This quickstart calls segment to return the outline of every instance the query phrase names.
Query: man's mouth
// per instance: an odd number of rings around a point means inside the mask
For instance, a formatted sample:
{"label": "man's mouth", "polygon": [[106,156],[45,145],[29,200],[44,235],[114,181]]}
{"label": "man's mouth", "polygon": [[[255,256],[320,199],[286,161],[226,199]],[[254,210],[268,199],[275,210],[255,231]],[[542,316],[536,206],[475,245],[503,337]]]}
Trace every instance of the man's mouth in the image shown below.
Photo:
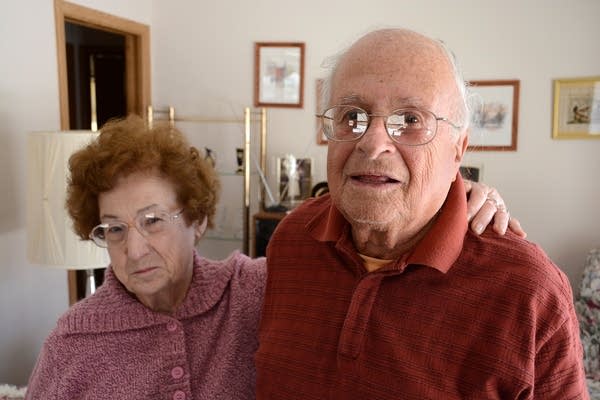
{"label": "man's mouth", "polygon": [[355,175],[350,177],[352,180],[367,184],[390,184],[399,183],[399,181],[388,176],[382,175]]}

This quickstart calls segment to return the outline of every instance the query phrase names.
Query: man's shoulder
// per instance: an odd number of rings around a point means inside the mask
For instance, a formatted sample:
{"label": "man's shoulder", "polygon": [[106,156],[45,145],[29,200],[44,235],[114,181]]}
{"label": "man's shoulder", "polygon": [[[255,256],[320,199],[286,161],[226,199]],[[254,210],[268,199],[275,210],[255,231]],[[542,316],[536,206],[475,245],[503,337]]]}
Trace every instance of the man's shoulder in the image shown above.
{"label": "man's shoulder", "polygon": [[322,196],[314,198],[309,198],[305,200],[297,207],[292,210],[284,219],[295,220],[302,220],[306,221],[320,212],[324,212],[328,210],[331,203],[331,198],[329,194],[327,194]]}
{"label": "man's shoulder", "polygon": [[319,197],[307,199],[300,205],[293,210],[280,221],[270,238],[267,249],[267,257],[277,254],[301,251],[313,251],[316,245],[316,241],[314,233],[314,229],[323,229],[327,226],[331,202],[329,195],[324,195]]}
{"label": "man's shoulder", "polygon": [[536,266],[543,270],[548,269],[558,269],[557,267],[542,248],[537,244],[522,238],[509,231],[504,235],[498,235],[489,229],[481,235],[476,235],[472,231],[468,231],[463,245],[465,252],[481,260],[485,260],[495,262],[509,266],[513,265],[530,264],[537,270]]}
{"label": "man's shoulder", "polygon": [[324,195],[319,197],[306,199],[302,203],[287,214],[279,223],[276,231],[288,231],[295,232],[304,231],[308,224],[316,218],[319,220],[326,218],[331,204],[331,200],[329,195]]}
{"label": "man's shoulder", "polygon": [[544,297],[551,296],[557,296],[567,301],[572,301],[572,290],[568,279],[562,270],[555,264],[541,247],[537,244],[521,238],[509,231],[503,237],[488,230],[483,234],[478,236],[470,231],[466,235],[462,253],[458,261],[465,266],[481,276],[490,279],[497,279],[499,283],[525,295],[533,294]]}

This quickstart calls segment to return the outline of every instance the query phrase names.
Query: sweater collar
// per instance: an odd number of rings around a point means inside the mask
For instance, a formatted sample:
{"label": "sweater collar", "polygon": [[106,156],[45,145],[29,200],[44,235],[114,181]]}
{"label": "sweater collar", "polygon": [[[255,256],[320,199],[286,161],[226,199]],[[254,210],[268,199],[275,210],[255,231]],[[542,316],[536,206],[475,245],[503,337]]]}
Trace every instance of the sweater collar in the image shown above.
{"label": "sweater collar", "polygon": [[[451,186],[449,192],[434,224],[421,241],[419,241],[412,251],[401,258],[395,263],[425,265],[446,273],[461,253],[464,237],[467,231],[466,200],[464,185],[461,176],[458,174]],[[337,246],[343,248],[352,243],[350,225],[336,207],[331,203],[331,199],[328,194],[323,206],[306,225],[311,236],[315,239],[322,242],[335,242]],[[351,251],[356,252],[355,247]]]}
{"label": "sweater collar", "polygon": [[[194,251],[194,267],[193,276],[186,297],[173,316],[155,312],[145,306],[129,293],[116,277],[110,266],[106,269],[104,282],[93,295],[75,304],[59,321],[58,326],[60,332],[67,333],[81,333],[86,332],[93,333],[117,331],[141,328],[168,322],[174,319],[181,320],[204,313],[216,305],[227,288],[234,271],[234,264],[227,259],[222,261],[210,261],[201,257]],[[235,252],[229,257],[237,257]]]}

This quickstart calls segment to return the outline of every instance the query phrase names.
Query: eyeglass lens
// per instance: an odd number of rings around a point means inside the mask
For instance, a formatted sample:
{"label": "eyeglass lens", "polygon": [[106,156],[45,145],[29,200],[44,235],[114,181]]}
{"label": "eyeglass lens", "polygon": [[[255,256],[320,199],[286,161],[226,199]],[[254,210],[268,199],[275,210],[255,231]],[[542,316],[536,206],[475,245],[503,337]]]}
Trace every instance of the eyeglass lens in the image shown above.
{"label": "eyeglass lens", "polygon": [[[129,229],[129,225],[121,221],[114,221],[102,224],[95,227],[90,235],[96,244],[105,247],[110,243],[119,243],[125,240]],[[144,212],[137,215],[134,221],[135,225],[139,232],[145,236],[161,232],[165,229],[171,218],[175,218],[179,213],[172,216],[167,211],[154,211],[150,212]]]}
{"label": "eyeglass lens", "polygon": [[[434,115],[426,111],[415,109],[400,109],[387,116],[383,116],[385,126],[389,136],[396,142],[415,145],[427,143],[434,136],[437,123],[436,119]],[[366,131],[372,119],[375,115],[370,115],[366,111],[359,108],[346,106],[338,106],[328,109],[322,116],[324,133],[327,137],[334,140],[343,141],[351,141],[360,138]]]}

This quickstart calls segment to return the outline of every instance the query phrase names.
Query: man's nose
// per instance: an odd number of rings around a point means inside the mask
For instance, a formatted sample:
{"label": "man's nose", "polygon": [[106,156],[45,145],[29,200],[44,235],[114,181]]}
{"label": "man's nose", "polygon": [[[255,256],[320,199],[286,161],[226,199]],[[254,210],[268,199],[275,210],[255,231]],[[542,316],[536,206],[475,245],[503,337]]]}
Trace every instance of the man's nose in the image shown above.
{"label": "man's nose", "polygon": [[366,154],[368,158],[375,159],[383,153],[391,152],[395,150],[395,145],[388,134],[384,123],[385,117],[379,116],[372,116],[366,132],[360,139],[357,145],[358,149]]}

